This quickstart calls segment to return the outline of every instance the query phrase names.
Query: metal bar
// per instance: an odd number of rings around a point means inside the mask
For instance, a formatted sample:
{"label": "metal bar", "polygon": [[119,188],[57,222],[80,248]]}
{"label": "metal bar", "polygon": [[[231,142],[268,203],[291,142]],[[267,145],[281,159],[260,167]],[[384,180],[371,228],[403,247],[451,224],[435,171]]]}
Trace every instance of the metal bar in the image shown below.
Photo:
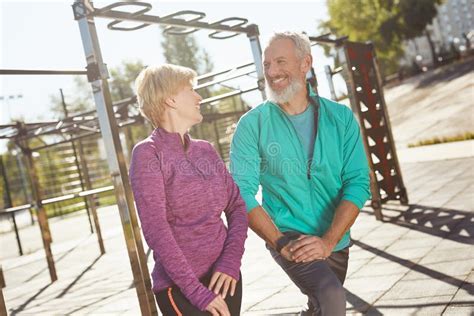
{"label": "metal bar", "polygon": [[[78,125],[78,121],[84,122],[97,121],[97,117],[93,116],[93,114],[96,114],[96,110],[89,110],[91,111],[84,112],[60,121],[34,122],[36,123],[24,123],[27,133],[21,137],[28,138],[28,134],[32,133],[33,131],[37,134],[32,137],[35,137],[50,134],[63,134],[65,129],[77,125],[78,130],[82,126]],[[136,103],[136,96],[133,96],[116,102],[112,105],[117,113],[121,107],[130,105]],[[0,130],[6,128],[14,128],[18,129],[18,124],[9,124],[7,125],[0,125]],[[11,138],[18,137],[18,133],[11,136],[0,136],[0,139],[7,138]],[[41,126],[45,131],[39,133],[36,130]],[[63,122],[62,126],[58,126],[58,122]]]}
{"label": "metal bar", "polygon": [[142,14],[144,15],[134,15],[127,12],[114,10],[110,10],[103,12],[99,9],[94,10],[96,11],[90,13],[90,16],[110,19],[122,21],[127,21],[144,23],[149,25],[158,24],[183,28],[191,28],[204,29],[224,32],[241,33],[248,34],[249,32],[248,26],[246,27],[234,26],[229,26],[219,23],[211,23],[196,21],[187,21],[183,19],[171,18],[161,18],[157,16]]}
{"label": "metal bar", "polygon": [[[71,141],[71,144],[73,152],[74,157],[74,161],[79,179],[80,181],[81,190],[84,191],[84,186],[83,179],[81,174],[81,170],[79,166],[77,151],[75,145],[74,141]],[[88,199],[84,197],[84,202],[87,214],[89,224],[91,233],[94,233],[91,219],[90,210],[88,203]],[[60,89],[61,101],[63,109],[65,115],[65,119],[69,117],[67,107],[62,89]]]}
{"label": "metal bar", "polygon": [[12,206],[12,203],[10,189],[8,179],[4,165],[3,160],[3,155],[0,155],[0,175],[2,176],[3,182],[3,196],[4,204],[7,208]]}
{"label": "metal bar", "polygon": [[3,315],[8,315],[7,313],[6,304],[5,306],[5,301],[3,293],[3,289],[1,287],[0,290],[0,314]]}
{"label": "metal bar", "polygon": [[[91,194],[83,194],[87,191],[82,191],[79,195],[87,198],[88,204],[91,210],[93,220],[101,254],[105,254],[105,249],[102,236],[101,231],[100,225],[97,213],[95,201],[95,192]],[[87,190],[91,190],[92,186],[89,175],[86,158],[86,156],[84,153],[82,141],[78,141],[78,145],[77,147],[80,160],[81,169],[84,175],[83,180],[84,178],[84,185]],[[109,190],[113,190],[113,186],[108,186]]]}
{"label": "metal bar", "polygon": [[42,200],[41,203],[44,205],[51,204],[67,200],[73,199],[78,196],[75,194],[69,194],[62,196],[58,197],[50,198]]}
{"label": "metal bar", "polygon": [[41,193],[41,189],[39,184],[39,180],[37,175],[31,150],[29,149],[27,141],[22,141],[20,147],[25,155],[27,164],[27,170],[29,170],[32,195],[33,199],[35,202],[35,207],[37,211],[37,216],[42,238],[44,248],[49,271],[51,280],[52,283],[57,280],[56,270],[52,252],[51,247],[52,240],[50,231],[46,212],[42,204]]}
{"label": "metal bar", "polygon": [[38,151],[44,149],[61,144],[68,143],[72,141],[77,140],[88,137],[93,135],[97,135],[101,132],[97,131],[99,132],[90,132],[79,136],[71,137],[68,139],[50,144],[45,145],[36,147],[31,149],[33,151]]}
{"label": "metal bar", "polygon": [[325,65],[324,70],[325,68],[325,72],[329,87],[331,95],[332,100],[336,101],[337,99],[335,91],[334,84],[332,77],[333,75],[331,69],[332,68],[328,65]]}
{"label": "metal bar", "polygon": [[225,118],[233,116],[241,116],[247,112],[248,111],[237,111],[233,112],[221,113],[216,113],[208,114],[204,115],[203,121],[206,122],[211,122],[218,119]]}
{"label": "metal bar", "polygon": [[[52,161],[53,161],[50,155],[50,151],[45,151],[46,161],[46,166],[43,165],[48,172],[48,179],[52,180],[53,186],[54,187],[58,181],[57,180],[57,174],[53,169],[52,165]],[[46,204],[48,204],[49,200],[53,200],[54,201],[49,203],[52,203],[64,200],[60,198],[52,198],[54,199],[50,199],[42,200],[43,206],[45,201],[47,201]],[[53,211],[53,215],[54,217],[58,215],[57,210],[58,212],[58,205],[54,204],[52,206]]]}
{"label": "metal bar", "polygon": [[[21,136],[14,135],[19,139],[30,139],[36,137],[48,135],[53,135],[57,134],[62,135],[66,133],[68,134],[77,133],[83,130],[95,132],[99,133],[100,131],[98,125],[98,117],[93,117],[82,116],[80,117],[71,117],[71,119],[66,120],[62,120],[62,122],[67,122],[68,125],[64,125],[59,126],[57,121],[52,123],[49,130],[43,126],[41,131],[36,131],[31,135],[33,129],[29,129],[25,135]],[[143,120],[141,116],[137,114],[136,116],[128,117],[128,120],[132,119],[138,122],[142,122]],[[79,124],[78,121],[87,123],[91,123],[90,126]],[[122,106],[126,106],[123,104],[119,105],[114,105],[114,108],[118,109]],[[113,113],[118,114],[118,110]],[[42,146],[37,148],[43,148]],[[5,137],[8,138],[13,138],[11,137]]]}
{"label": "metal bar", "polygon": [[254,64],[252,61],[251,63],[249,63],[241,65],[223,70],[216,71],[198,76],[197,79],[198,82],[204,79],[206,79],[230,72],[241,69],[247,67],[248,67]]}
{"label": "metal bar", "polygon": [[87,75],[87,71],[81,70],[35,70],[15,69],[0,69],[0,75]]}
{"label": "metal bar", "polygon": [[332,44],[338,46],[343,44],[348,38],[348,36],[344,36],[337,38],[330,38],[331,34],[332,33],[328,33],[316,37],[312,36],[309,36],[310,41],[316,42],[317,43]]}
{"label": "metal bar", "polygon": [[353,62],[348,53],[347,45],[348,44],[337,46],[337,47],[343,69],[342,74],[345,80],[352,110],[357,117],[359,122],[361,134],[364,141],[364,146],[370,170],[369,176],[370,178],[370,188],[372,197],[371,200],[371,205],[374,210],[374,213],[377,220],[383,220],[383,217],[381,205],[382,204],[379,187],[377,181],[374,171],[374,165],[371,156],[371,151],[367,139],[367,132],[363,124],[364,124],[361,110],[359,104],[360,100],[357,94],[357,89],[353,71]]}
{"label": "metal bar", "polygon": [[16,238],[18,247],[19,255],[22,256],[23,254],[23,252],[20,238],[18,228],[15,217],[15,212],[12,212],[11,214]]}
{"label": "metal bar", "polygon": [[261,93],[263,101],[266,99],[265,88],[265,83],[263,67],[262,56],[262,51],[259,39],[259,33],[258,26],[254,24],[248,26],[252,31],[248,33],[248,37],[250,41],[251,48],[257,75],[257,85]]}
{"label": "metal bar", "polygon": [[15,212],[28,209],[34,206],[31,204],[25,204],[20,206],[7,208],[2,210],[0,210],[0,215],[4,213],[11,212]]}
{"label": "metal bar", "polygon": [[[109,168],[115,190],[118,207],[121,218],[123,231],[140,307],[142,315],[157,315],[155,299],[151,289],[151,283],[147,263],[147,259],[144,251],[134,203],[120,141],[118,128],[112,107],[112,101],[108,84],[108,72],[102,58],[98,37],[93,16],[90,15],[90,3],[86,0],[76,0],[73,6],[74,15],[79,27],[88,69],[95,69],[94,75],[88,78],[91,84],[98,115],[100,127],[106,149]],[[125,15],[129,17],[130,13]]]}
{"label": "metal bar", "polygon": [[[23,156],[20,157],[20,153],[15,154],[17,166],[18,170],[19,169],[21,180],[22,186],[22,190],[25,204],[30,199],[28,195],[28,186],[26,176],[24,172],[24,165],[22,159]],[[31,204],[27,204],[30,206],[28,207],[29,211],[31,220],[31,225],[35,224],[34,223],[34,220],[33,211],[31,207]]]}
{"label": "metal bar", "polygon": [[409,202],[408,198],[408,194],[405,187],[401,170],[396,150],[395,141],[393,137],[391,125],[388,111],[387,106],[385,100],[383,89],[383,82],[380,71],[378,65],[376,53],[375,49],[371,43],[370,45],[372,46],[373,58],[372,62],[376,73],[376,79],[378,83],[379,90],[378,92],[380,95],[382,109],[385,120],[386,127],[386,131],[392,154],[392,158],[395,164],[396,173],[398,174],[398,179],[400,186],[401,191],[400,196],[400,203],[407,206]]}
{"label": "metal bar", "polygon": [[[4,277],[2,265],[0,265],[0,289],[4,288],[6,286]],[[0,306],[0,310],[1,312],[1,308]]]}
{"label": "metal bar", "polygon": [[251,70],[241,74],[238,74],[221,79],[208,82],[196,86],[195,89],[196,90],[204,88],[217,84],[231,80],[237,78],[244,76],[246,76],[250,74],[255,73],[255,70]]}
{"label": "metal bar", "polygon": [[248,88],[246,89],[233,91],[226,93],[222,94],[218,96],[208,98],[201,101],[200,104],[203,105],[213,102],[231,97],[245,93],[256,90],[260,90],[259,89],[258,87],[251,87],[253,88]]}
{"label": "metal bar", "polygon": [[84,191],[78,194],[80,196],[87,196],[96,194],[100,193],[114,190],[114,186],[107,186],[105,187]]}
{"label": "metal bar", "polygon": [[[93,135],[97,135],[101,133],[99,129],[98,131],[86,133],[82,135],[78,136],[71,137],[68,139],[50,144],[43,145],[38,147],[32,148],[33,151],[37,151],[43,149],[55,146],[60,144],[67,143],[73,141],[82,139]],[[118,126],[121,128],[131,125],[139,123],[142,123],[143,121],[142,117],[136,116],[136,120],[128,122],[125,124],[119,124]]]}
{"label": "metal bar", "polygon": [[[114,186],[107,186],[100,188],[94,189],[81,191],[81,192],[73,194],[68,194],[63,196],[44,199],[41,201],[42,205],[45,205],[63,201],[80,197],[85,197],[105,192],[114,190]],[[28,209],[33,207],[33,204],[26,204],[18,206],[7,208],[0,210],[0,216],[4,213],[16,212]]]}
{"label": "metal bar", "polygon": [[223,156],[223,152],[222,147],[220,143],[220,137],[217,125],[217,120],[215,120],[212,122],[214,129],[214,133],[215,131],[217,145],[219,153],[221,157]]}

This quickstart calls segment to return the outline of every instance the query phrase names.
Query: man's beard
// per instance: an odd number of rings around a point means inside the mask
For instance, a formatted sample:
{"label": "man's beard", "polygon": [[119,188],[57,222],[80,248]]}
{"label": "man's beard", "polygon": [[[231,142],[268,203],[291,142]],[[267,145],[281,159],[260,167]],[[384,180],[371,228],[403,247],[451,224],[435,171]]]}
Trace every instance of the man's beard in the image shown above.
{"label": "man's beard", "polygon": [[265,86],[265,90],[267,95],[267,99],[272,102],[278,104],[284,104],[289,102],[303,87],[302,83],[294,79],[290,79],[289,85],[280,92],[274,91],[269,84],[266,79]]}

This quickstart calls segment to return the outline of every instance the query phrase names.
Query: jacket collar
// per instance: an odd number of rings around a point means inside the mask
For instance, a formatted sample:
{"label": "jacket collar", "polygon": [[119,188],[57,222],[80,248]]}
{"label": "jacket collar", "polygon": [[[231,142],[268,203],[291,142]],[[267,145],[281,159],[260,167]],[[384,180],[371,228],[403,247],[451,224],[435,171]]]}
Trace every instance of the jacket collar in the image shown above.
{"label": "jacket collar", "polygon": [[[162,128],[159,127],[154,129],[152,133],[152,138],[156,138],[160,140],[160,142],[172,147],[178,147],[183,148],[183,146],[180,135],[181,134],[177,133],[169,132]],[[189,133],[185,133],[184,136],[185,148],[189,148],[189,146],[191,143],[191,138],[189,135]]]}

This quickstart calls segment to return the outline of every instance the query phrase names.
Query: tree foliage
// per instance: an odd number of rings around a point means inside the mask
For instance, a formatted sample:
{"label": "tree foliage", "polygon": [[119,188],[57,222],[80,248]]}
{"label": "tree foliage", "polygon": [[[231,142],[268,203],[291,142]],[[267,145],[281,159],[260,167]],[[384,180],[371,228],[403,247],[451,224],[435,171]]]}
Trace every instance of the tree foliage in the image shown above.
{"label": "tree foliage", "polygon": [[437,12],[436,5],[440,4],[443,0],[353,0],[349,1],[343,0],[327,0],[330,20],[320,23],[320,30],[327,31],[339,36],[348,36],[349,40],[363,42],[370,41],[374,43],[383,72],[389,74],[397,71],[399,59],[403,56],[403,41],[422,35],[427,25],[431,23]]}
{"label": "tree foliage", "polygon": [[420,0],[414,1],[410,0],[386,1],[380,1],[386,8],[390,12],[390,16],[380,25],[380,32],[385,41],[389,42],[397,37],[403,40],[411,39],[422,35],[427,25],[431,24],[434,18],[437,14],[437,5],[441,4],[442,0]]}
{"label": "tree foliage", "polygon": [[198,44],[195,38],[192,34],[184,35],[169,35],[164,32],[161,44],[163,49],[163,53],[167,63],[169,63],[184,66],[192,69],[201,74],[207,73],[211,71],[213,67],[209,54],[203,49],[199,48]]}

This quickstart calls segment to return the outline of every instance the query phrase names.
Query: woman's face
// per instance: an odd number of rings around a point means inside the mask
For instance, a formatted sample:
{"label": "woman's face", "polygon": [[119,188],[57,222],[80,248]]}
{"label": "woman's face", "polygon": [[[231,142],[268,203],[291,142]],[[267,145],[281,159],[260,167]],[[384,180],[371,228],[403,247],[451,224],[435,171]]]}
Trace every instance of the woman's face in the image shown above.
{"label": "woman's face", "polygon": [[202,121],[203,117],[200,112],[200,102],[202,98],[194,89],[191,83],[184,86],[173,98],[175,102],[177,114],[179,119],[183,122],[189,123],[191,127],[192,126]]}

